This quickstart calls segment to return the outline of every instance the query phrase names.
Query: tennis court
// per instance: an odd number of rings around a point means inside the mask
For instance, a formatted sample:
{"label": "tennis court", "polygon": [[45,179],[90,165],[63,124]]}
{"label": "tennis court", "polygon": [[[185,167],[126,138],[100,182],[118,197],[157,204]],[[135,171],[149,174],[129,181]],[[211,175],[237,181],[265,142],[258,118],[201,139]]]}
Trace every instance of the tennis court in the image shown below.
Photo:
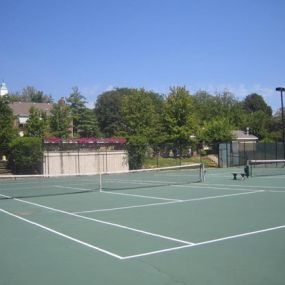
{"label": "tennis court", "polygon": [[[120,186],[127,178],[112,178],[112,184],[119,187],[116,191],[89,191],[97,188],[98,180],[93,177],[69,178],[62,180],[43,179],[19,180],[14,181],[6,180],[0,181],[0,223],[0,275],[1,285],[36,284],[154,284],[267,284],[285,284],[285,175],[258,177],[233,180],[233,173],[240,169],[207,169],[205,182],[199,183],[185,183],[183,176],[188,175],[186,170],[176,175],[177,183],[169,183],[174,175],[166,170],[162,176],[156,179],[144,176],[140,182],[137,177],[130,183],[130,187]],[[58,189],[72,191],[67,195],[53,195]],[[47,195],[32,196],[35,189]],[[154,186],[144,185],[150,181],[154,182]],[[17,193],[11,198],[8,193]],[[19,190],[29,194],[23,196]]]}

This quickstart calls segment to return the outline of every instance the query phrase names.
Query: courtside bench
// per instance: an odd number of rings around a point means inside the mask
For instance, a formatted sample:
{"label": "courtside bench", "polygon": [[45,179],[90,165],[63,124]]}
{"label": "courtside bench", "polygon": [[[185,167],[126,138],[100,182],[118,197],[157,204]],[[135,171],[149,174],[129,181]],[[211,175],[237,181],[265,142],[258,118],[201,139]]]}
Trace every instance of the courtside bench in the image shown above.
{"label": "courtside bench", "polygon": [[242,180],[244,180],[246,175],[245,173],[241,173],[236,172],[232,173],[233,175],[233,180],[237,180],[237,176],[240,175]]}

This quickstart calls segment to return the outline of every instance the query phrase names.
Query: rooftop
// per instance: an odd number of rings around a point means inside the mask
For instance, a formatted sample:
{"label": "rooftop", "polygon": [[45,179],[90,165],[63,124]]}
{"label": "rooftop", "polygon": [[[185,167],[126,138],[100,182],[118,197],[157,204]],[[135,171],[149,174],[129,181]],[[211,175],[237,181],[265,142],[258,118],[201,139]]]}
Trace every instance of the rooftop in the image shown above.
{"label": "rooftop", "polygon": [[14,115],[21,116],[29,116],[29,112],[32,107],[33,107],[39,110],[47,112],[48,115],[53,107],[53,104],[49,103],[42,103],[24,102],[12,102],[14,103],[10,103],[9,106],[13,111]]}
{"label": "rooftop", "polygon": [[259,138],[255,136],[250,134],[249,134],[248,130],[247,132],[241,130],[237,130],[232,132],[234,137],[234,139],[238,140],[239,141],[257,141],[258,139]]}

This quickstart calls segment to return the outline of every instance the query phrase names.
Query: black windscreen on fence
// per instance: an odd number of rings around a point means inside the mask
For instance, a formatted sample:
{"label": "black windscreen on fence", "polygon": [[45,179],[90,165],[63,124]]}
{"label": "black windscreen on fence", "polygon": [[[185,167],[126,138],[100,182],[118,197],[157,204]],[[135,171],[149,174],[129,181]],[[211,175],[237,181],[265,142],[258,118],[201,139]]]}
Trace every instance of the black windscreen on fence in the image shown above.
{"label": "black windscreen on fence", "polygon": [[234,142],[230,143],[223,143],[219,144],[219,167],[226,167],[241,166],[246,165],[247,160],[265,160],[280,159],[284,159],[283,146],[283,142],[267,143],[238,142]]}

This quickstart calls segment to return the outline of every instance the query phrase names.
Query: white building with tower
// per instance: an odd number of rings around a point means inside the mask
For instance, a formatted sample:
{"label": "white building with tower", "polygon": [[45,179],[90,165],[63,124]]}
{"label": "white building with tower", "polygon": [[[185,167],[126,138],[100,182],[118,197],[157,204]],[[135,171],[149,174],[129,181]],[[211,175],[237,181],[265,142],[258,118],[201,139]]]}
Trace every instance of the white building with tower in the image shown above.
{"label": "white building with tower", "polygon": [[0,96],[3,96],[8,94],[8,89],[5,83],[4,82],[3,80],[2,83],[0,85]]}

